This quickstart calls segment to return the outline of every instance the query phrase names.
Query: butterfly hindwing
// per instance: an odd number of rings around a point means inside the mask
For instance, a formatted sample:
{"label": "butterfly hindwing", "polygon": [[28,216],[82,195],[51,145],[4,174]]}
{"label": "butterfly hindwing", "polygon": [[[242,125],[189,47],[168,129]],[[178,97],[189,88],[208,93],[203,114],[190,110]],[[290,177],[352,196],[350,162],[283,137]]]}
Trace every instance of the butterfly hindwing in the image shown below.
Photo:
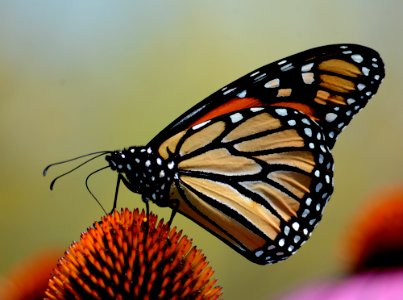
{"label": "butterfly hindwing", "polygon": [[307,238],[320,218],[323,209],[332,192],[333,161],[324,136],[318,124],[303,114],[291,108],[259,107],[241,110],[234,113],[221,116],[185,130],[160,147],[159,151],[162,157],[170,155],[175,158],[178,170],[177,177],[172,186],[170,197],[179,200],[178,211],[203,226],[252,261],[263,264],[284,259],[294,253]]}

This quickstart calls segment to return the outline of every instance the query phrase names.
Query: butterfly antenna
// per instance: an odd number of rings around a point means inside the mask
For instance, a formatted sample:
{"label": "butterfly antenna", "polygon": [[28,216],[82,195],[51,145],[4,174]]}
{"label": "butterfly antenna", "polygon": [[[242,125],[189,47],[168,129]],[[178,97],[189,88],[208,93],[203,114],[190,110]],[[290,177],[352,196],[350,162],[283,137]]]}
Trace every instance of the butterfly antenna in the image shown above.
{"label": "butterfly antenna", "polygon": [[[93,156],[91,155],[101,154],[98,156],[109,153],[111,151],[98,151],[94,152],[86,154],[69,159],[62,161],[50,164],[44,168],[43,172],[43,176],[46,176],[49,169],[50,168],[54,166],[62,164],[79,159],[84,157]],[[97,155],[96,157],[98,157]]]}
{"label": "butterfly antenna", "polygon": [[89,187],[88,182],[90,177],[95,174],[105,169],[109,168],[109,166],[106,166],[92,172],[86,177],[85,184],[87,189],[90,194],[95,200],[104,212],[106,214],[108,214],[104,207],[103,206],[94,194]]}
{"label": "butterfly antenna", "polygon": [[50,167],[68,162],[76,160],[80,158],[92,155],[96,155],[91,158],[83,162],[77,166],[62,174],[58,176],[53,179],[50,185],[50,189],[53,190],[54,185],[56,181],[60,178],[65,176],[76,170],[82,166],[95,159],[108,153],[110,152],[108,151],[98,151],[100,152],[96,152],[80,156],[67,160],[51,164],[44,169],[44,176],[46,176],[47,171]]}

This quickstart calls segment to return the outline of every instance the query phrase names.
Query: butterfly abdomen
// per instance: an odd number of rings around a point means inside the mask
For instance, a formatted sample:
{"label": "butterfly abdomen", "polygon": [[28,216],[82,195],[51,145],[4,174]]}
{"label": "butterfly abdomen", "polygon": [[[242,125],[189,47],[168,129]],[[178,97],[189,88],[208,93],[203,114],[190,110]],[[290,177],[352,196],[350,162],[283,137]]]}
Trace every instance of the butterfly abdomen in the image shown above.
{"label": "butterfly abdomen", "polygon": [[168,196],[175,172],[175,163],[172,161],[167,161],[154,152],[151,147],[132,147],[119,151],[115,151],[106,157],[107,160],[111,169],[116,171],[121,174],[121,178],[125,185],[132,191],[142,195],[144,201],[151,201],[160,206],[169,206]]}

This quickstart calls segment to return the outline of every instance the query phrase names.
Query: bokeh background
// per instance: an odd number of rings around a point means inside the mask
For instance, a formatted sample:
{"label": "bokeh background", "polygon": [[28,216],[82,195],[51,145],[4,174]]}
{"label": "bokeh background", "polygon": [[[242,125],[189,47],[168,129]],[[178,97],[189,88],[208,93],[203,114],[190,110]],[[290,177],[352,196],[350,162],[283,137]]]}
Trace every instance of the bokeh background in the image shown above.
{"label": "bokeh background", "polygon": [[[308,281],[338,274],[343,270],[340,254],[340,242],[349,228],[349,222],[367,196],[378,187],[403,180],[403,50],[403,1],[372,1],[225,1],[0,1],[0,277],[29,256],[48,248],[65,248],[103,213],[85,189],[84,180],[86,174],[106,164],[100,159],[57,182],[54,192],[49,191],[49,179],[72,166],[56,168],[44,179],[40,173],[46,164],[97,150],[112,150],[134,145],[143,145],[181,113],[211,93],[255,68],[294,53],[320,45],[346,42],[367,45],[380,52],[386,64],[386,77],[377,95],[342,134],[335,147],[335,192],[322,221],[307,244],[293,258],[275,265],[260,266],[252,264],[193,223],[178,215],[173,223],[183,229],[205,253],[216,271],[216,276],[224,289],[225,299],[270,299]],[[90,184],[93,191],[108,209],[112,205],[116,176],[113,172],[105,171],[91,178]],[[140,198],[121,188],[120,205],[132,208],[143,207]],[[154,204],[152,210],[165,217],[169,217],[170,210],[157,208]]]}

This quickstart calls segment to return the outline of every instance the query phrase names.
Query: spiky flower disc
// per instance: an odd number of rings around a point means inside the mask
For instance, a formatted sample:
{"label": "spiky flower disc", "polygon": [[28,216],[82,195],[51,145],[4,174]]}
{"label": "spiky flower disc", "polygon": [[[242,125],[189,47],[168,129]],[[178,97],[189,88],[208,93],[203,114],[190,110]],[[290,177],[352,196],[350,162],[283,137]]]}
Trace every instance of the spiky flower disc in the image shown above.
{"label": "spiky flower disc", "polygon": [[54,271],[46,292],[47,299],[57,300],[63,299],[219,299],[222,288],[215,286],[216,280],[211,279],[213,271],[206,261],[205,257],[199,250],[192,246],[192,242],[174,227],[170,229],[161,219],[158,223],[156,215],[150,214],[148,220],[145,213],[137,210],[131,212],[125,208],[120,213],[116,212],[103,218],[81,235],[80,241],[73,243],[60,260]]}

